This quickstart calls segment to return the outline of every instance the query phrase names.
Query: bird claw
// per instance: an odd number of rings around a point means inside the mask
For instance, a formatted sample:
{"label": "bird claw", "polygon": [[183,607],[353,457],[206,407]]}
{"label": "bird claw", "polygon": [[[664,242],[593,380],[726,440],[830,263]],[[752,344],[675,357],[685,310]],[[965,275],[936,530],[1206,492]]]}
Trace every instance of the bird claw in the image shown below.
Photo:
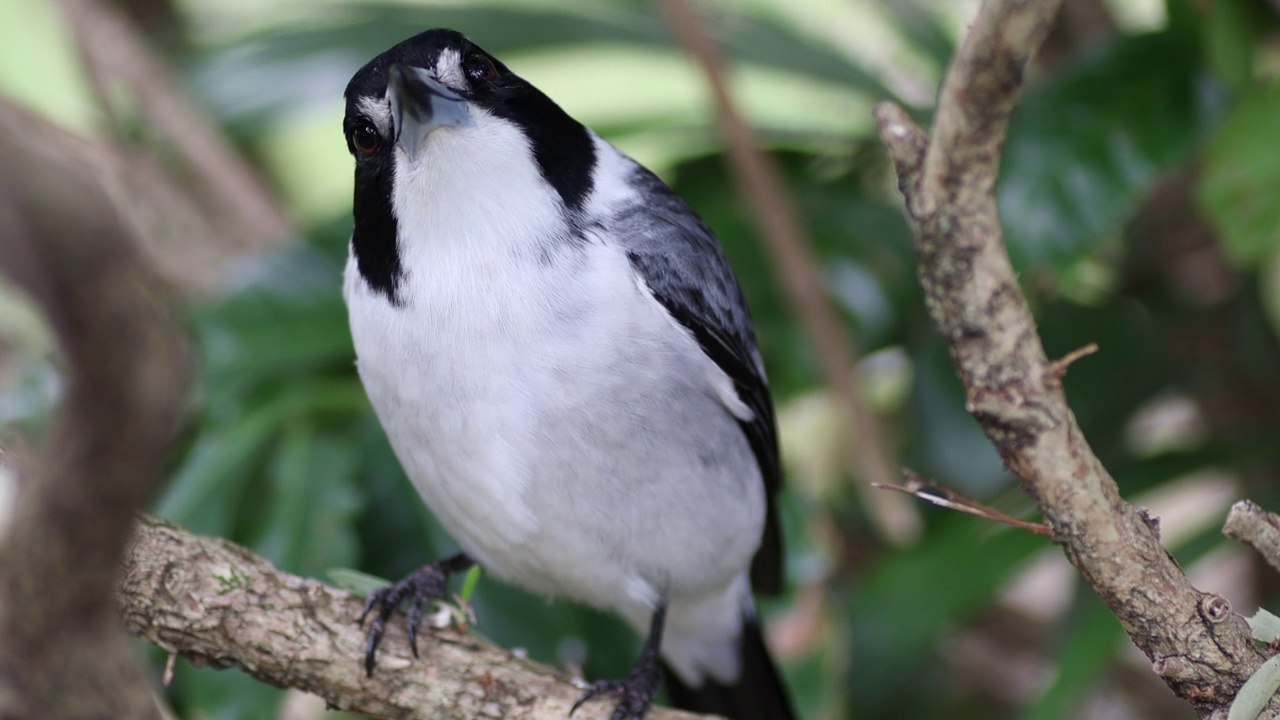
{"label": "bird claw", "polygon": [[378,609],[370,625],[366,643],[365,664],[366,674],[371,677],[376,663],[376,652],[385,631],[387,621],[401,604],[408,600],[407,624],[410,645],[414,658],[419,657],[417,638],[423,607],[430,603],[447,597],[445,584],[449,573],[442,562],[423,566],[395,584],[379,589],[369,595],[359,620],[361,626],[373,610]]}
{"label": "bird claw", "polygon": [[603,680],[592,683],[573,705],[569,713],[570,718],[582,704],[590,700],[601,696],[610,695],[618,697],[618,702],[610,720],[642,720],[650,707],[658,688],[660,675],[656,663],[647,663],[642,661],[628,676],[625,680]]}

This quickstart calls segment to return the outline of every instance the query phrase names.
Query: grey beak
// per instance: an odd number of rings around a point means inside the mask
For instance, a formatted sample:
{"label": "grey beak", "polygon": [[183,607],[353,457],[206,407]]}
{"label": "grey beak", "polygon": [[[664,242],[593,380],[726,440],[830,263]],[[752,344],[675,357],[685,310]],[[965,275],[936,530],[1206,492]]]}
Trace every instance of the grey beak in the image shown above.
{"label": "grey beak", "polygon": [[387,97],[390,104],[397,144],[411,157],[418,157],[428,134],[437,128],[445,126],[467,126],[471,121],[464,99],[438,81],[431,73],[424,69],[395,64],[389,68]]}

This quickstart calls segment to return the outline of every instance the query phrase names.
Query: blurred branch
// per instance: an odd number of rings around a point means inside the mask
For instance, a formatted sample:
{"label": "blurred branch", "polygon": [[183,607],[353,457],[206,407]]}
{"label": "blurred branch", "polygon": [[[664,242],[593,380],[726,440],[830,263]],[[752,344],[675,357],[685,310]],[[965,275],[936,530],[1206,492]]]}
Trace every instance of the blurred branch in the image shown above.
{"label": "blurred branch", "polygon": [[1033,58],[1040,69],[1053,70],[1084,48],[1101,42],[1116,34],[1116,24],[1104,0],[1075,0],[1061,4],[1055,22]]}
{"label": "blurred branch", "polygon": [[137,251],[131,226],[119,215],[97,173],[69,137],[11,105],[0,102],[0,268],[39,304],[58,338],[64,359],[65,393],[55,424],[39,457],[10,482],[17,482],[15,502],[0,505],[0,707],[3,718],[161,718],[150,683],[121,627],[111,595],[135,511],[147,501],[160,478],[162,460],[182,407],[185,374],[182,347],[153,277]]}
{"label": "blurred branch", "polygon": [[855,440],[851,459],[855,475],[863,482],[858,487],[882,536],[896,543],[905,543],[919,534],[919,519],[914,509],[899,496],[864,491],[874,484],[892,484],[897,476],[896,463],[878,418],[862,396],[860,375],[851,340],[828,298],[825,282],[776,168],[769,157],[762,152],[730,96],[722,57],[690,0],[660,0],[668,24],[687,52],[699,62],[712,90],[716,114],[739,189],[778,268],[781,282],[796,316],[801,320],[816,352],[823,371]]}
{"label": "blurred branch", "polygon": [[[219,270],[237,253],[226,241],[227,228],[216,226],[216,218],[210,218],[153,158],[141,153],[124,151],[113,143],[73,135],[29,113],[24,113],[27,126],[39,126],[39,133],[56,139],[51,141],[67,156],[76,158],[83,171],[92,174],[102,189],[110,195],[124,219],[135,228],[133,238],[151,266],[170,287],[185,293],[198,293],[213,289],[219,278]],[[4,112],[16,111],[15,107],[0,100]]]}
{"label": "blurred branch", "polygon": [[1276,570],[1280,572],[1280,516],[1265,510],[1249,500],[1242,500],[1233,505],[1224,524],[1223,531],[1225,535],[1237,539],[1252,547]]}
{"label": "blurred branch", "polygon": [[1010,469],[1020,477],[1071,561],[1109,607],[1164,681],[1205,717],[1228,707],[1236,691],[1263,661],[1244,628],[1233,620],[1225,599],[1194,589],[1138,510],[1121,498],[1118,488],[1089,447],[1066,401],[1059,374],[1046,356],[1003,243],[994,192],[1002,143],[1029,58],[1048,32],[1061,0],[986,0],[947,75],[941,91],[931,140],[897,105],[883,104],[875,110],[883,138],[897,172],[917,250],[921,285],[933,323],[946,340],[966,390],[967,405]]}
{"label": "blurred branch", "polygon": [[[119,587],[120,609],[132,634],[200,664],[240,668],[266,683],[303,690],[323,697],[330,708],[355,711],[378,718],[437,720],[471,720],[484,717],[523,720],[564,720],[582,690],[561,673],[516,656],[473,635],[451,629],[424,632],[419,638],[421,659],[411,658],[403,621],[391,623],[379,651],[378,669],[368,678],[363,669],[365,632],[357,623],[364,601],[351,593],[282,572],[251,551],[223,539],[197,536],[162,520],[140,516]],[[603,720],[613,709],[608,700],[585,704],[573,717],[578,720]],[[648,720],[693,720],[697,715],[654,707]]]}
{"label": "blurred branch", "polygon": [[64,14],[76,37],[88,73],[105,113],[112,115],[114,89],[121,84],[138,102],[146,131],[164,139],[182,159],[202,185],[202,195],[211,202],[210,214],[224,230],[220,240],[239,250],[257,249],[292,235],[290,222],[270,189],[226,140],[220,129],[193,108],[162,58],[152,50],[146,39],[119,9],[98,0],[60,0]]}

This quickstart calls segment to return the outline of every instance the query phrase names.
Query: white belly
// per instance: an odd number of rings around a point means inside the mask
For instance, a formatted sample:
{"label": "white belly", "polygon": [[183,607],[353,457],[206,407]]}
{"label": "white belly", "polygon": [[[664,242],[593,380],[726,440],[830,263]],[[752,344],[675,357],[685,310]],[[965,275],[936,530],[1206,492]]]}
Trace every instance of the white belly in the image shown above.
{"label": "white belly", "polygon": [[566,247],[542,257],[456,252],[415,259],[409,266],[430,274],[407,283],[400,308],[371,292],[349,262],[345,288],[360,373],[374,407],[407,473],[432,511],[468,553],[497,576],[542,594],[566,596],[629,614],[665,599],[702,594],[736,581],[760,542],[765,502],[759,472],[745,438],[713,386],[706,359],[690,336],[672,333],[674,323],[634,280],[624,254],[598,243]]}

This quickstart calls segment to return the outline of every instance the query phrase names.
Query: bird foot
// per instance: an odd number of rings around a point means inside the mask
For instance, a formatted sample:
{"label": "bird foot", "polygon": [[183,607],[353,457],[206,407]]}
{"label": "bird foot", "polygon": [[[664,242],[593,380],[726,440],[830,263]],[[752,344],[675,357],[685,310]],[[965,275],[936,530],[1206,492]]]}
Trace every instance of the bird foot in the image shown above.
{"label": "bird foot", "polygon": [[449,576],[469,566],[471,562],[461,555],[423,566],[398,582],[373,592],[369,595],[359,620],[361,626],[372,611],[377,610],[370,625],[366,643],[365,667],[367,675],[371,677],[376,663],[376,652],[384,633],[387,622],[391,616],[404,602],[408,601],[407,624],[410,646],[414,657],[418,658],[417,635],[424,611],[430,603],[447,598],[446,583]]}
{"label": "bird foot", "polygon": [[569,713],[570,718],[582,704],[594,698],[608,695],[618,697],[618,702],[610,720],[642,720],[650,707],[659,686],[661,673],[656,659],[643,658],[624,680],[603,680],[592,683],[589,687],[576,701]]}

